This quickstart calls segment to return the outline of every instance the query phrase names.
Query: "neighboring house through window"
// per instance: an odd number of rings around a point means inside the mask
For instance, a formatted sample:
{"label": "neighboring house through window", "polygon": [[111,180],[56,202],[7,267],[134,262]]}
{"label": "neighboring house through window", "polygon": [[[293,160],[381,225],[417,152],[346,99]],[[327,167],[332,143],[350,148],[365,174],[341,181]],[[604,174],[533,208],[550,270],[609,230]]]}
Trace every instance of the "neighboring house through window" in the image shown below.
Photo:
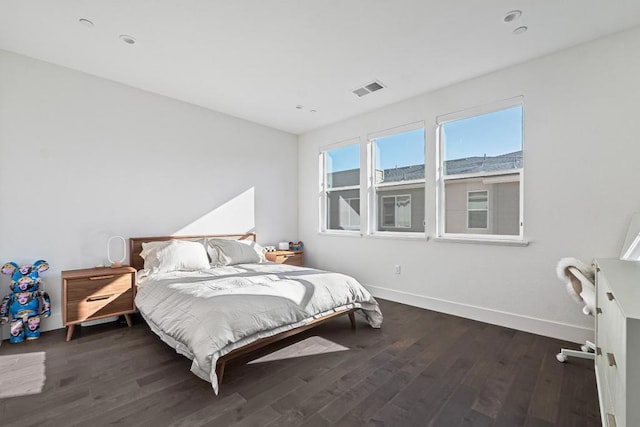
{"label": "neighboring house through window", "polygon": [[341,198],[339,202],[339,226],[343,229],[359,230],[360,226],[360,200],[357,196],[356,198]]}
{"label": "neighboring house through window", "polygon": [[358,139],[338,145],[320,152],[321,174],[320,202],[321,208],[321,231],[336,230],[351,230],[359,231],[360,227],[360,144]]}
{"label": "neighboring house through window", "polygon": [[425,137],[424,124],[421,122],[369,135],[369,178],[370,186],[369,190],[371,205],[369,209],[369,230],[370,234],[383,233],[425,233]]}
{"label": "neighboring house through window", "polygon": [[488,225],[488,191],[468,191],[467,212],[468,219],[467,224],[467,229],[486,229]]}
{"label": "neighboring house through window", "polygon": [[438,179],[438,235],[442,237],[453,237],[506,240],[523,240],[522,204],[523,148],[523,110],[521,97],[478,110],[451,114],[438,118],[440,145]]}
{"label": "neighboring house through window", "polygon": [[381,196],[382,201],[381,206],[382,211],[381,215],[383,228],[402,228],[411,229],[411,195],[399,195],[395,196]]}

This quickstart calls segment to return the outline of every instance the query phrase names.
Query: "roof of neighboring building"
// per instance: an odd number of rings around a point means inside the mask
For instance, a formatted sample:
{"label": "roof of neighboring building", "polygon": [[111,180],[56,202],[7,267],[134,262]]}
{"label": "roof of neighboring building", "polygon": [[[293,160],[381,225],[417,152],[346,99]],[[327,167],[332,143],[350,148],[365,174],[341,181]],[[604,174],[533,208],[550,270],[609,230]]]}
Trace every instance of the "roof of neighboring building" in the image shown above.
{"label": "roof of neighboring building", "polygon": [[460,159],[456,159],[445,161],[445,170],[447,175],[461,174],[507,170],[522,167],[523,152],[521,150],[516,152],[508,153],[497,156],[472,157]]}
{"label": "roof of neighboring building", "polygon": [[[447,175],[453,175],[473,173],[499,171],[513,169],[522,167],[523,152],[521,150],[516,152],[508,153],[497,156],[472,157],[445,161],[445,170]],[[424,179],[425,175],[425,166],[423,164],[399,167],[375,171],[382,174],[383,180],[377,182],[397,182]],[[346,177],[350,173],[358,171],[356,168],[352,170],[342,171],[333,173],[334,179],[341,175]]]}
{"label": "roof of neighboring building", "polygon": [[383,170],[384,182],[392,182],[414,180],[420,179],[424,179],[425,175],[425,168],[424,164],[420,165],[416,165],[401,167],[392,168]]}

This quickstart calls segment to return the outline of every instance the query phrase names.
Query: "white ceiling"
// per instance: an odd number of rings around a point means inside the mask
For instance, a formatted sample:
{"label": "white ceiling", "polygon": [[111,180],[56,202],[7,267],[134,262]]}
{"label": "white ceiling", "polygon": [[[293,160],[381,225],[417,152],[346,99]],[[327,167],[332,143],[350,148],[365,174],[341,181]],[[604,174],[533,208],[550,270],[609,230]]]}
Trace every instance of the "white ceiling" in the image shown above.
{"label": "white ceiling", "polygon": [[[203,0],[34,0],[28,1],[0,0],[0,48],[57,64],[297,134],[429,91],[640,24],[640,0]],[[389,87],[359,99],[350,91],[377,78]],[[509,24],[502,22],[505,13],[514,9],[523,10],[522,18]],[[132,35],[138,43],[129,46],[118,38],[122,34]],[[523,35],[513,35],[511,31],[522,24],[530,29]],[[94,22],[92,29],[78,23],[80,17]]]}

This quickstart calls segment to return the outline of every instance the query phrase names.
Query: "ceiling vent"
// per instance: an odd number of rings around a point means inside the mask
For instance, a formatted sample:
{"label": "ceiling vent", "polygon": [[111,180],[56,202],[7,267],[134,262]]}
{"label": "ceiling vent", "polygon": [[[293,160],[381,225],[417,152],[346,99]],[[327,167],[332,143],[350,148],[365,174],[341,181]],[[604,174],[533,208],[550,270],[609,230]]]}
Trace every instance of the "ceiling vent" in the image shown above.
{"label": "ceiling vent", "polygon": [[381,82],[377,81],[373,81],[354,90],[352,92],[359,97],[363,97],[364,96],[382,89],[386,87]]}

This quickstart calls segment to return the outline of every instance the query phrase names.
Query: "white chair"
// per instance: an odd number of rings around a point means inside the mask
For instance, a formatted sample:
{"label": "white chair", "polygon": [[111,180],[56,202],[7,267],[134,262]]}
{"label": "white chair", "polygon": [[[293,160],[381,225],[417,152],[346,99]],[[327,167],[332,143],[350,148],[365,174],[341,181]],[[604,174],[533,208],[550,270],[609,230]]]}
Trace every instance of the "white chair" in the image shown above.
{"label": "white chair", "polygon": [[[559,278],[565,282],[567,291],[577,303],[584,304],[582,312],[586,315],[595,316],[596,307],[596,294],[594,282],[594,273],[593,268],[586,266],[578,260],[571,258],[562,258],[558,264],[557,272]],[[585,344],[581,346],[581,351],[566,349],[561,349],[561,352],[556,355],[559,362],[566,362],[568,357],[574,357],[595,360],[595,344],[587,340]]]}

